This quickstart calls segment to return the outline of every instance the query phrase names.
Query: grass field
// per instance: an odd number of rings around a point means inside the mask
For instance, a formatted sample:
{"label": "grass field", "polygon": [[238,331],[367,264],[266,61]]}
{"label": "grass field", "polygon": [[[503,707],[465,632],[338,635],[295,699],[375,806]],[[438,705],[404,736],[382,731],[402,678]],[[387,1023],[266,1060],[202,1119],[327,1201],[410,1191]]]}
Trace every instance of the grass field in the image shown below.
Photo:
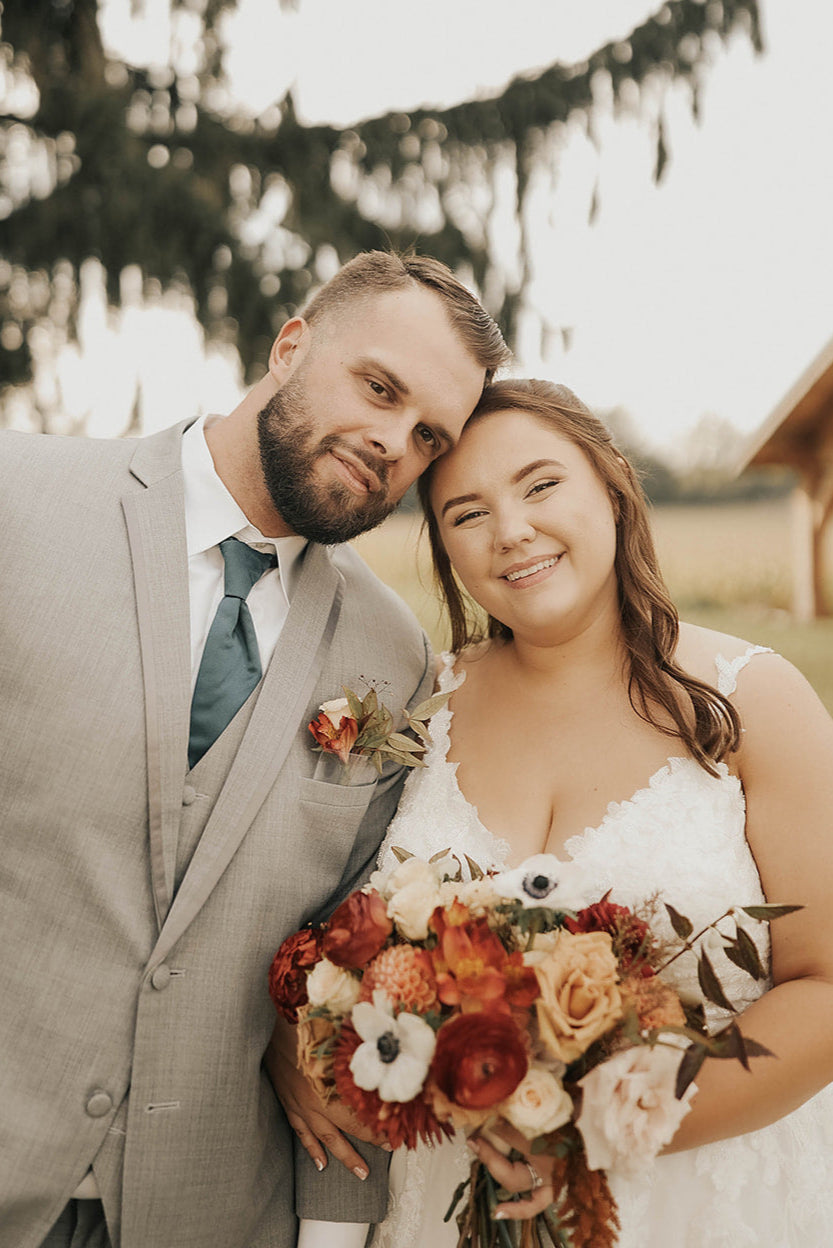
{"label": "grass field", "polygon": [[[791,533],[788,501],[783,500],[711,506],[675,506],[654,509],[654,530],[663,571],[682,618],[774,648],[802,671],[833,714],[833,618],[806,624],[795,624],[788,611],[791,589]],[[432,583],[427,543],[419,540],[421,521],[418,516],[392,516],[381,528],[358,539],[354,545],[378,575],[411,606],[437,649],[445,647],[448,636]],[[833,551],[828,551],[827,569],[829,594],[833,601]]]}

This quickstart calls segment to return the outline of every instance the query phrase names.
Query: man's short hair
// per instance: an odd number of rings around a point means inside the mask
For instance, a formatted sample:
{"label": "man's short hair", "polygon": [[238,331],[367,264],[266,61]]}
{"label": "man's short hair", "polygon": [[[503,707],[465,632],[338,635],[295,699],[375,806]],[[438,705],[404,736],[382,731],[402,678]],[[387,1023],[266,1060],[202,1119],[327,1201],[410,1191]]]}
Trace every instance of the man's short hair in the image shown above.
{"label": "man's short hair", "polygon": [[340,311],[348,304],[372,294],[401,289],[414,282],[434,291],[439,296],[462,343],[479,366],[485,369],[487,385],[492,380],[497,370],[510,362],[511,354],[496,323],[474,296],[442,262],[427,256],[370,251],[358,255],[344,265],[334,277],[318,290],[301,314],[308,323]]}

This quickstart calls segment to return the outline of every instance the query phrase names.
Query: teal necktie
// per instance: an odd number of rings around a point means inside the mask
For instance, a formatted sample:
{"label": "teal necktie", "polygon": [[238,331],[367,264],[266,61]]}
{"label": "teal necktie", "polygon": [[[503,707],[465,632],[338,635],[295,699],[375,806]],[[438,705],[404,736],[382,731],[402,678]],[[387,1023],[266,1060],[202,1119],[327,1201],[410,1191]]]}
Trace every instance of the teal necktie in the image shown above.
{"label": "teal necktie", "polygon": [[192,698],[188,765],[193,768],[231,721],[259,682],[262,674],[256,633],[246,599],[254,585],[267,570],[276,566],[277,556],[264,554],[232,537],[219,543],[225,566],[224,596],[219,605],[208,634]]}

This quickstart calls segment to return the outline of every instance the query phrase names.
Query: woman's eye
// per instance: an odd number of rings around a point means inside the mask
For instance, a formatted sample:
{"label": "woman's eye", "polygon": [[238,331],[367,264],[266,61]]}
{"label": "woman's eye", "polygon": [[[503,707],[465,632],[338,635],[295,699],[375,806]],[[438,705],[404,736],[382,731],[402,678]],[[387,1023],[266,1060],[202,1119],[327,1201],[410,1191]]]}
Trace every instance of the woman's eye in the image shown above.
{"label": "woman's eye", "polygon": [[453,527],[457,527],[469,520],[473,519],[485,514],[483,510],[471,510],[457,516],[453,521]]}
{"label": "woman's eye", "polygon": [[380,397],[387,397],[388,391],[386,387],[381,383],[372,379],[368,379],[368,384],[374,394]]}
{"label": "woman's eye", "polygon": [[540,493],[560,483],[555,479],[548,479],[550,480],[541,481],[532,486],[528,494],[535,494]]}

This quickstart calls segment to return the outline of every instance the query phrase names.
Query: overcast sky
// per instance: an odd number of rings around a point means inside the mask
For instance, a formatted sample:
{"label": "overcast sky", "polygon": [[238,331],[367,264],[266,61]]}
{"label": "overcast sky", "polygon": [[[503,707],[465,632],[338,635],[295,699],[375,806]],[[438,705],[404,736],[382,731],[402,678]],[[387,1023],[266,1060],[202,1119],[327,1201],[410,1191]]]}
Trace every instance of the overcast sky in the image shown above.
{"label": "overcast sky", "polygon": [[[707,73],[701,125],[693,123],[682,86],[665,99],[672,161],[659,188],[652,184],[653,135],[643,121],[599,115],[600,152],[591,147],[577,125],[566,138],[556,184],[544,169],[533,206],[534,284],[516,372],[553,376],[602,409],[622,404],[651,442],[672,447],[704,413],[715,413],[747,431],[755,428],[833,332],[833,73],[833,4],[828,0],[761,0],[767,53],[756,58],[747,39],[736,36]],[[419,0],[300,0],[295,13],[285,13],[276,0],[242,0],[229,24],[227,66],[235,91],[255,113],[265,109],[291,86],[302,119],[346,124],[389,109],[444,104],[499,90],[512,75],[557,61],[576,61],[610,38],[621,37],[660,6],[653,0]],[[113,49],[139,62],[168,57],[167,0],[146,0],[146,21],[130,21],[130,0],[106,0],[104,32]],[[538,314],[571,331],[568,350],[556,339],[541,356]],[[591,227],[586,214],[597,179],[601,190],[599,214]],[[517,242],[506,227],[507,258]]]}

